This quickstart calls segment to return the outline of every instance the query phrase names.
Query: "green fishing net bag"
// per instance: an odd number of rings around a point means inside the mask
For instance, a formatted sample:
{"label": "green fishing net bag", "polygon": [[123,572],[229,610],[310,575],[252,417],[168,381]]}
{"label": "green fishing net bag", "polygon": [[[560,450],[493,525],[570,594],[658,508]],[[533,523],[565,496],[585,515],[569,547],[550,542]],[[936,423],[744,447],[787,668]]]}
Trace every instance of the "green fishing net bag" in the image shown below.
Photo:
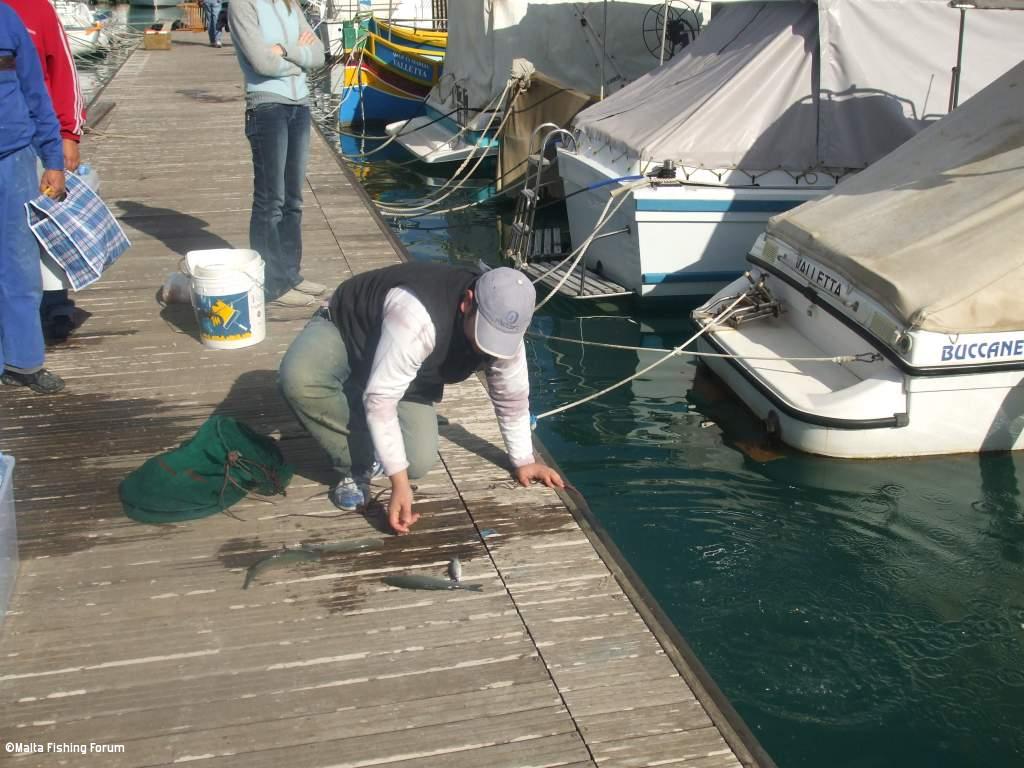
{"label": "green fishing net bag", "polygon": [[275,440],[258,434],[244,424],[226,416],[213,416],[204,423],[193,437],[174,450],[152,457],[120,483],[119,494],[125,514],[134,520],[147,523],[171,523],[205,517],[225,510],[251,492],[269,496],[284,493],[293,473],[292,468],[286,464]]}

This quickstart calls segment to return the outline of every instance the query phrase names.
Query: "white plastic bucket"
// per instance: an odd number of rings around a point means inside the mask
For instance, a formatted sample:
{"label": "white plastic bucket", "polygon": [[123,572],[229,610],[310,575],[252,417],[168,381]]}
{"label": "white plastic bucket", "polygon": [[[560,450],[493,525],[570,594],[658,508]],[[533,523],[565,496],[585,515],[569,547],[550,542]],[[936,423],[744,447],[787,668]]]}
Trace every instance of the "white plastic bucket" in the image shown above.
{"label": "white plastic bucket", "polygon": [[199,327],[200,339],[205,346],[215,349],[238,349],[256,344],[265,339],[264,264],[257,252],[247,249],[214,249],[187,252],[182,270],[190,277],[190,294]]}

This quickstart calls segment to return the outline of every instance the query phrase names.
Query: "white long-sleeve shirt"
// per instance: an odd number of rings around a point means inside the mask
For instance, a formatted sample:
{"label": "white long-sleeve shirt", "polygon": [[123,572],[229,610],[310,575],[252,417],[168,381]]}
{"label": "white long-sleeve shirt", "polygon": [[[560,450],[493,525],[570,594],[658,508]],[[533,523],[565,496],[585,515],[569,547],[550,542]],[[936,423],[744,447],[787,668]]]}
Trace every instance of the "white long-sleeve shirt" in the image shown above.
{"label": "white long-sleeve shirt", "polygon": [[[377,457],[388,477],[407,468],[408,462],[397,414],[398,403],[416,376],[424,360],[433,352],[436,342],[436,331],[427,309],[412,293],[400,287],[389,290],[385,297],[381,333],[363,398],[367,422]],[[516,468],[534,462],[529,415],[529,378],[524,344],[520,343],[517,354],[509,359],[492,359],[485,371],[488,392],[495,410],[510,460]]]}

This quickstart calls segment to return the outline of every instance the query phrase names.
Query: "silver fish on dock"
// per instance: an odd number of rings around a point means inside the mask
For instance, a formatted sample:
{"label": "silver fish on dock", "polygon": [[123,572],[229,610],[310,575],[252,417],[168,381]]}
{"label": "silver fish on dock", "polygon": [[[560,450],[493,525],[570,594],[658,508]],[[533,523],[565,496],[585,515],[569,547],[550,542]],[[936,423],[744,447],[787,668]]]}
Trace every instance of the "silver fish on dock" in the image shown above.
{"label": "silver fish on dock", "polygon": [[383,581],[390,586],[406,589],[431,590],[454,590],[459,589],[477,592],[482,592],[482,585],[458,582],[442,578],[417,574],[399,574],[384,577]]}
{"label": "silver fish on dock", "polygon": [[321,553],[302,548],[297,549],[283,549],[256,562],[247,569],[246,577],[243,584],[243,589],[248,589],[253,580],[260,574],[269,569],[299,562],[319,561]]}
{"label": "silver fish on dock", "polygon": [[302,545],[303,549],[314,552],[335,554],[340,553],[353,552],[376,548],[382,545],[382,541],[378,539],[365,538],[347,541],[311,543]]}
{"label": "silver fish on dock", "polygon": [[448,563],[447,570],[448,576],[452,582],[461,582],[462,568],[459,558],[456,556]]}

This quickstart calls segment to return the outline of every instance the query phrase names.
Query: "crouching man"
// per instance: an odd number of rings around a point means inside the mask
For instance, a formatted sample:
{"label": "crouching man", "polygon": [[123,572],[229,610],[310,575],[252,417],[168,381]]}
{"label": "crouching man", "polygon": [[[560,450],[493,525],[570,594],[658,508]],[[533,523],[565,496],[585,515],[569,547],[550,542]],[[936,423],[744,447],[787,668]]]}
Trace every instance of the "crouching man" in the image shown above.
{"label": "crouching man", "polygon": [[437,459],[438,437],[435,404],[442,399],[444,385],[464,381],[479,369],[484,369],[487,385],[516,479],[524,486],[536,480],[550,486],[565,487],[559,474],[534,460],[531,440],[528,372],[523,337],[531,321],[535,300],[534,286],[520,271],[502,267],[480,274],[467,269],[437,263],[406,263],[361,274],[339,285],[327,308],[320,310],[290,346],[282,362],[279,381],[283,395],[301,423],[330,455],[340,479],[330,492],[331,501],[342,510],[355,510],[368,501],[369,482],[376,473],[387,474],[393,487],[388,507],[389,524],[398,533],[406,533],[420,516],[412,510],[413,494],[410,481],[426,474]]}

